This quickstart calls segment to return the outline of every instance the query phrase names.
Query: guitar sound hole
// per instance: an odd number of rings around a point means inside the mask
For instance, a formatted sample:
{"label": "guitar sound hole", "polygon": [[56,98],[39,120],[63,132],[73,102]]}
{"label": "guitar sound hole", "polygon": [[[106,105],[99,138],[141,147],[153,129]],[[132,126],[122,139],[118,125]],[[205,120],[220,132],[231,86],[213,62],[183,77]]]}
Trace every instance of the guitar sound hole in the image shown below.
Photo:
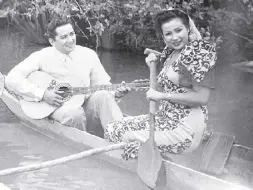
{"label": "guitar sound hole", "polygon": [[71,93],[69,88],[64,86],[62,86],[57,90],[62,93],[60,94],[64,99],[69,97],[70,93]]}

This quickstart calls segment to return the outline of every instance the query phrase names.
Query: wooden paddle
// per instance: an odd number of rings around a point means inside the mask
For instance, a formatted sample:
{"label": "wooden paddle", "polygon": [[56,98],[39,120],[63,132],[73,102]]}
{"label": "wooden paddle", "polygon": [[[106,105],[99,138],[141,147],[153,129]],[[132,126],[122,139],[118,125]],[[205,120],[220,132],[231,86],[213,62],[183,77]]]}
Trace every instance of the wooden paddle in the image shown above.
{"label": "wooden paddle", "polygon": [[[165,166],[164,164],[160,153],[154,139],[155,123],[155,108],[156,106],[155,101],[151,100],[150,103],[149,111],[150,117],[150,128],[149,139],[140,147],[138,155],[138,163],[137,172],[141,180],[149,187],[153,189],[160,190],[164,189],[166,185],[166,173]],[[155,89],[156,83],[156,64],[154,61],[150,66],[150,87],[154,89]]]}

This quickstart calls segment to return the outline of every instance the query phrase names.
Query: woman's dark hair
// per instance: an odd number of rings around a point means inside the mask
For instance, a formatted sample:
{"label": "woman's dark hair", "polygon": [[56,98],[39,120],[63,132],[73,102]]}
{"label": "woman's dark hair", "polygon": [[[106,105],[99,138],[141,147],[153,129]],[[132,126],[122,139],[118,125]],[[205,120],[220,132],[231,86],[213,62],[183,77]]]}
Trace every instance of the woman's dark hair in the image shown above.
{"label": "woman's dark hair", "polygon": [[47,26],[47,30],[45,36],[52,39],[55,39],[56,34],[57,36],[56,32],[56,28],[67,24],[72,24],[70,20],[67,18],[63,17],[55,16],[50,22]]}
{"label": "woman's dark hair", "polygon": [[159,12],[155,15],[155,27],[158,33],[162,35],[162,30],[161,28],[163,24],[173,19],[177,18],[181,19],[182,23],[188,28],[189,28],[189,18],[187,14],[182,11],[178,9],[175,9],[171,10],[166,10]]}

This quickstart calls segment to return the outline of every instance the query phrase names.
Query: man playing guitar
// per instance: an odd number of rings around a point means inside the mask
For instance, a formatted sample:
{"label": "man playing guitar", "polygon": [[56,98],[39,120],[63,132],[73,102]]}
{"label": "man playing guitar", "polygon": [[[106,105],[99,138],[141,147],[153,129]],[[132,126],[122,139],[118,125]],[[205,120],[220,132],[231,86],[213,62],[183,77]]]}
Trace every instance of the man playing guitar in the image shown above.
{"label": "man playing guitar", "polygon": [[[76,45],[76,35],[70,20],[56,17],[49,23],[47,30],[47,34],[51,47],[47,47],[33,53],[27,58],[13,68],[6,77],[6,84],[9,89],[13,91],[27,101],[39,102],[43,101],[49,105],[58,108],[49,116],[65,125],[77,128],[81,130],[86,130],[87,125],[93,127],[102,126],[104,129],[110,121],[119,120],[124,116],[121,111],[114,98],[121,98],[130,91],[130,87],[121,86],[113,93],[104,90],[95,92],[90,95],[77,95],[65,103],[60,91],[49,90],[49,88],[36,85],[34,79],[29,79],[29,75],[39,71],[52,76],[55,80],[68,83],[74,87],[89,87],[106,84],[110,84],[110,77],[104,69],[95,51],[88,48]],[[40,110],[35,111],[40,112]]]}

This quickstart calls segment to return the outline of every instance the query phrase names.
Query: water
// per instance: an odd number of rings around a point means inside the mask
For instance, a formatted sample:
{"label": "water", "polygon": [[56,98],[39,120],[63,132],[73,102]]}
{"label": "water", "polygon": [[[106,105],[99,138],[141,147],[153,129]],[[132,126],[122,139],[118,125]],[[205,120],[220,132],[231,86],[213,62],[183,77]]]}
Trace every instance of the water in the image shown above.
{"label": "water", "polygon": [[[215,82],[216,91],[213,91],[209,105],[209,118],[208,127],[213,130],[233,135],[240,144],[253,147],[253,106],[252,102],[253,86],[253,74],[245,73],[236,70],[231,67],[230,63],[219,60],[216,65]],[[131,189],[135,183],[135,189],[142,189],[144,188],[136,176],[111,165],[94,159],[87,159],[87,160],[59,166],[53,168],[30,173],[26,173],[4,178],[5,183],[17,189],[104,189],[118,189],[116,184],[121,184],[120,189]],[[76,152],[69,148],[23,128],[20,124],[16,124],[18,121],[4,105],[0,101],[0,122],[16,123],[12,125],[1,125],[0,152],[7,151],[7,157],[2,158],[0,153],[0,169],[11,167],[22,164],[52,159],[68,155]],[[111,77],[113,83],[118,83],[122,81],[130,82],[135,79],[145,78],[149,78],[149,72],[144,62],[144,57],[122,52],[99,52],[100,58],[105,68]],[[5,74],[16,64],[22,60],[32,52],[41,48],[33,44],[27,43],[23,37],[17,33],[11,33],[3,28],[0,32],[0,50],[1,62],[0,71]],[[145,92],[131,92],[121,101],[120,106],[125,113],[132,115],[142,114],[148,112],[148,103],[145,98]]]}
{"label": "water", "polygon": [[[71,162],[66,164],[44,169],[36,171],[0,177],[0,181],[13,190],[70,190],[116,190],[120,189],[125,190],[133,190],[146,189],[146,188],[139,179],[137,175],[129,171],[127,171],[99,159],[99,157],[90,157],[80,160]],[[78,152],[60,143],[50,139],[30,129],[19,124],[20,123],[14,124],[2,123],[0,126],[1,131],[0,136],[0,170],[16,166],[20,166],[39,163],[45,161],[54,159],[76,153]]]}

